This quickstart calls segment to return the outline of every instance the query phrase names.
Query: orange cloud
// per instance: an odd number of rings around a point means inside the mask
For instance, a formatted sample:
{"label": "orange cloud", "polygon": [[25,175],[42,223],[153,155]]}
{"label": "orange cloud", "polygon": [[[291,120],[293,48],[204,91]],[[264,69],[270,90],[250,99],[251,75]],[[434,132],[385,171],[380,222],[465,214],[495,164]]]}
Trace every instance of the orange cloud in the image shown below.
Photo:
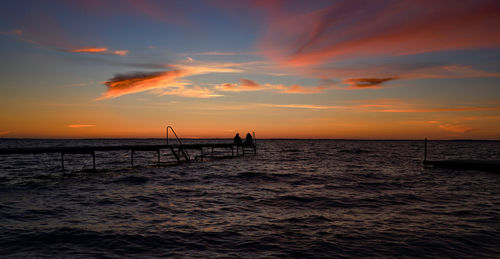
{"label": "orange cloud", "polygon": [[190,81],[182,81],[181,79],[189,76],[212,73],[228,73],[241,72],[237,69],[231,68],[231,65],[217,64],[195,64],[190,66],[180,65],[168,65],[175,70],[159,72],[143,73],[118,74],[105,83],[108,90],[95,100],[101,100],[115,98],[124,95],[148,91],[161,95],[174,95],[188,97],[205,98],[221,96],[212,92],[212,90],[196,86],[191,88],[185,87],[190,85]]}
{"label": "orange cloud", "polygon": [[390,77],[388,78],[353,78],[344,80],[343,83],[349,84],[351,89],[352,88],[376,88],[381,86],[381,84],[385,83],[385,82],[393,80],[398,79],[397,77]]}
{"label": "orange cloud", "polygon": [[237,92],[248,91],[258,91],[267,90],[274,91],[282,93],[295,94],[307,94],[318,93],[322,92],[327,88],[321,86],[307,87],[296,85],[287,86],[280,84],[265,84],[261,85],[254,81],[247,79],[240,79],[240,84],[225,83],[220,85],[216,86],[216,90],[221,91]]}
{"label": "orange cloud", "polygon": [[12,131],[8,131],[4,130],[5,131],[0,131],[0,136],[6,135],[10,133]]}
{"label": "orange cloud", "polygon": [[262,106],[277,108],[284,108],[303,109],[321,110],[336,109],[340,109],[347,108],[344,106],[339,106],[321,105],[317,105],[297,104],[265,104]]}
{"label": "orange cloud", "polygon": [[401,1],[391,2],[342,0],[337,1],[326,7],[309,13],[282,13],[271,17],[268,31],[259,44],[262,53],[284,64],[295,66],[313,65],[327,62],[333,59],[371,55],[403,55],[445,50],[496,47],[500,46],[500,35],[497,30],[500,25],[500,6],[496,0],[472,1],[422,1]]}
{"label": "orange cloud", "polygon": [[175,80],[187,75],[187,72],[182,70],[172,70],[172,71],[148,73],[119,74],[104,83],[107,87],[107,91],[100,97],[96,100],[110,99],[108,98],[115,98],[123,95],[141,92],[158,88],[163,88],[174,82]]}
{"label": "orange cloud", "polygon": [[116,50],[112,52],[114,53],[113,54],[121,56],[125,56],[127,55],[129,51],[127,50]]}
{"label": "orange cloud", "polygon": [[104,47],[86,47],[88,48],[83,48],[75,49],[71,50],[71,52],[80,53],[100,53],[107,52],[108,50],[108,48]]}
{"label": "orange cloud", "polygon": [[67,126],[70,128],[83,128],[94,127],[97,125],[85,124],[72,124]]}
{"label": "orange cloud", "polygon": [[116,50],[112,51],[105,47],[84,47],[86,48],[81,48],[69,50],[70,52],[79,53],[90,53],[109,54],[114,55],[125,56],[127,55],[129,51],[127,50]]}
{"label": "orange cloud", "polygon": [[322,92],[327,88],[322,86],[306,87],[298,85],[292,85],[288,87],[286,87],[283,91],[283,93],[298,94],[305,94],[320,93]]}
{"label": "orange cloud", "polygon": [[475,131],[479,130],[478,129],[466,127],[466,126],[455,124],[449,124],[438,125],[440,126],[438,127],[446,131],[454,133],[465,133]]}

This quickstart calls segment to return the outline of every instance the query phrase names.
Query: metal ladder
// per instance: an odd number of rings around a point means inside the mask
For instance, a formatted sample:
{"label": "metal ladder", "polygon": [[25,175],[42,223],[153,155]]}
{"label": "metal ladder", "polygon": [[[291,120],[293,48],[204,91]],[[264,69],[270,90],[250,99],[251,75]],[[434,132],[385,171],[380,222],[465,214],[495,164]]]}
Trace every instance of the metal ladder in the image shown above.
{"label": "metal ladder", "polygon": [[166,144],[169,145],[169,129],[170,129],[176,138],[179,144],[177,154],[172,146],[170,149],[179,163],[182,161],[180,159],[181,153],[188,162],[190,161],[190,157],[186,150],[185,151],[182,147],[182,142],[172,127],[173,126],[167,126],[166,129]]}

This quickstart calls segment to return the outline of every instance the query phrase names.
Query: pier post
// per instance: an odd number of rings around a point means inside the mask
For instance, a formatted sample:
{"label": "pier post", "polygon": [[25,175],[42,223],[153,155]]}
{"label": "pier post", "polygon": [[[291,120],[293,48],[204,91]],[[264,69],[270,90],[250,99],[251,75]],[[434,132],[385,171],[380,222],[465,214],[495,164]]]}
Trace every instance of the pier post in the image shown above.
{"label": "pier post", "polygon": [[427,138],[425,138],[424,141],[424,161],[426,161],[427,153]]}
{"label": "pier post", "polygon": [[96,170],[95,153],[95,151],[91,151],[93,152],[91,154],[93,158],[93,170]]}
{"label": "pier post", "polygon": [[133,160],[134,156],[134,151],[132,148],[131,153],[131,166],[133,166],[133,164],[134,158]]}
{"label": "pier post", "polygon": [[173,148],[174,147],[170,147],[170,149],[172,153],[176,159],[178,163],[181,163],[180,157],[179,157]]}
{"label": "pier post", "polygon": [[214,155],[214,149],[212,145],[211,150],[211,158],[213,161]]}
{"label": "pier post", "polygon": [[158,158],[158,166],[160,166],[161,162],[160,164],[161,160],[160,155],[160,151],[158,148],[157,152]]}
{"label": "pier post", "polygon": [[64,153],[61,153],[61,164],[62,170],[66,169],[64,167]]}

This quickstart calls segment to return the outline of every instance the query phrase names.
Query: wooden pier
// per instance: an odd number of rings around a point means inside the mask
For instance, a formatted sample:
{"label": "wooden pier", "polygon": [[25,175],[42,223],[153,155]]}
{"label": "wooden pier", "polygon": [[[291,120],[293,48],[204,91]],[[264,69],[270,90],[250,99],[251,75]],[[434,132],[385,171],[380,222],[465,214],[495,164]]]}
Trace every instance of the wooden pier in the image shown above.
{"label": "wooden pier", "polygon": [[458,170],[476,170],[487,171],[491,172],[500,173],[500,161],[494,160],[427,160],[427,138],[425,138],[424,143],[424,155],[423,166],[431,166],[435,168],[446,168]]}
{"label": "wooden pier", "polygon": [[[130,151],[130,162],[133,167],[134,161],[134,152],[139,151],[149,151],[157,153],[158,165],[161,165],[161,150],[169,150],[175,159],[177,163],[190,162],[199,159],[202,161],[207,156],[204,152],[204,148],[210,150],[210,155],[211,159],[214,159],[214,149],[223,149],[231,151],[231,157],[235,156],[240,156],[240,150],[242,155],[249,151],[256,155],[256,144],[255,133],[252,143],[244,143],[240,144],[228,143],[216,143],[194,144],[183,144],[181,140],[177,135],[171,126],[167,126],[167,135],[166,144],[154,145],[120,145],[98,146],[77,146],[55,147],[43,147],[21,148],[4,148],[0,149],[0,155],[25,154],[36,154],[57,153],[61,154],[61,166],[64,170],[64,158],[66,154],[88,154],[92,156],[93,162],[93,169],[96,170],[96,152],[121,151]],[[173,132],[177,140],[178,144],[169,144],[169,140],[168,135],[170,129]],[[198,156],[192,157],[189,155],[189,151],[192,151],[197,150],[200,152]]]}
{"label": "wooden pier", "polygon": [[88,154],[92,156],[93,162],[93,169],[96,169],[95,157],[96,159],[96,152],[117,151],[130,151],[130,161],[132,166],[134,162],[134,152],[139,151],[148,151],[157,152],[158,160],[158,164],[161,164],[161,159],[160,152],[163,150],[169,150],[175,158],[178,163],[189,162],[193,160],[188,151],[192,150],[196,150],[200,151],[200,155],[198,156],[201,160],[208,155],[204,153],[204,149],[208,149],[210,152],[208,156],[214,159],[214,149],[225,149],[231,151],[231,156],[240,156],[240,149],[242,155],[250,149],[256,155],[256,147],[255,143],[249,144],[236,145],[232,143],[209,143],[207,144],[191,144],[161,145],[136,145],[90,146],[79,146],[57,147],[24,148],[12,148],[0,149],[0,154],[4,155],[9,154],[33,154],[56,153],[61,154],[61,166],[64,170],[64,156],[67,154]]}
{"label": "wooden pier", "polygon": [[500,173],[500,161],[484,160],[441,160],[435,161],[423,160],[423,164],[427,166],[431,166],[435,168],[445,168],[463,170],[475,170],[488,171]]}

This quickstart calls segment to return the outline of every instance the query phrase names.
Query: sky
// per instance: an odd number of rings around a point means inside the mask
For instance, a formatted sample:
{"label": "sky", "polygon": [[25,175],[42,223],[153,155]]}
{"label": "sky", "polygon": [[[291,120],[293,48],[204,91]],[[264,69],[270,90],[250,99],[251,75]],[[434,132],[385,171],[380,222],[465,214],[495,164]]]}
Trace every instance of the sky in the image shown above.
{"label": "sky", "polygon": [[500,139],[500,1],[496,0],[428,0],[248,1],[191,0],[185,1],[122,0],[39,1],[5,0],[0,11],[0,138],[163,138],[168,124],[183,138],[231,138],[237,133],[255,132],[257,138],[428,139]]}

